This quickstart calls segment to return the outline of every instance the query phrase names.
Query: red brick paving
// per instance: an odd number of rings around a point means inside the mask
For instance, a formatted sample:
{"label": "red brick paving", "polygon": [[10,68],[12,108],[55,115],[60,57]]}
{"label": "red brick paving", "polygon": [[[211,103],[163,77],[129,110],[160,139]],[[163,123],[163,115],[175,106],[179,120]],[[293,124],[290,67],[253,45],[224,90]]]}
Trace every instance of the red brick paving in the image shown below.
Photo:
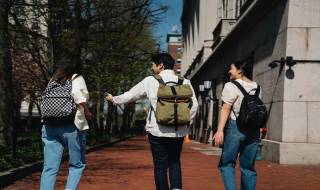
{"label": "red brick paving", "polygon": [[[154,190],[153,169],[151,154],[149,147],[144,136],[139,136],[117,144],[112,147],[93,152],[87,155],[87,160],[88,164],[78,190],[128,190]],[[258,181],[257,190],[320,190],[320,166],[287,166],[279,165],[264,161],[257,161]],[[207,145],[191,143],[184,146],[182,158],[183,180],[184,190],[207,190],[211,189],[218,190],[222,190],[223,187],[217,167],[219,158],[218,156],[209,156],[192,149],[191,147],[209,147]],[[25,178],[4,189],[6,190],[33,190],[39,188],[40,173],[36,173]],[[65,184],[67,172],[66,163],[64,163],[59,174],[56,187],[57,190],[63,190]]]}

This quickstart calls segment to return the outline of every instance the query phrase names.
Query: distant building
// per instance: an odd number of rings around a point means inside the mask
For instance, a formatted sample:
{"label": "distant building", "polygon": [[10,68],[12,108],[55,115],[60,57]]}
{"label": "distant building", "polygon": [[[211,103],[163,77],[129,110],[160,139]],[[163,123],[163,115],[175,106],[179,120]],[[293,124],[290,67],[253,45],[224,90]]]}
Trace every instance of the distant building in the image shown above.
{"label": "distant building", "polygon": [[174,59],[175,61],[175,65],[174,70],[178,76],[181,72],[181,65],[182,47],[182,37],[181,33],[177,32],[167,33],[168,52]]}
{"label": "distant building", "polygon": [[[182,24],[183,46],[182,65],[181,74],[190,79],[198,95],[201,107],[198,119],[192,129],[193,137],[204,142],[210,142],[210,137],[217,127],[218,105],[222,103],[214,100],[221,98],[221,92],[225,83],[229,81],[227,73],[230,64],[234,61],[242,61],[246,63],[246,69],[251,73],[250,77],[261,85],[263,101],[268,107],[272,106],[267,126],[268,132],[266,137],[263,141],[263,147],[262,151],[264,159],[283,164],[320,164],[320,87],[319,83],[320,79],[320,0],[314,0],[188,0],[184,0],[181,20]],[[197,87],[208,81],[213,85],[206,91]],[[286,58],[291,55],[294,60],[303,60],[295,62],[289,59],[281,61],[281,58]],[[212,97],[208,100],[208,94]]]}

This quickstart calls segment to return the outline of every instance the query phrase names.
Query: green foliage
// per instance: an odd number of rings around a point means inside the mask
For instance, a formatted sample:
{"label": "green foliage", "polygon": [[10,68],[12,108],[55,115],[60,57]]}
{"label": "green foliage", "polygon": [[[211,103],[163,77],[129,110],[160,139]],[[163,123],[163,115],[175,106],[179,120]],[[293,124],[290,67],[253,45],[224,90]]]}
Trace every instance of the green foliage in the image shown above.
{"label": "green foliage", "polygon": [[[39,134],[35,133],[28,134],[23,134],[17,138],[17,147],[16,157],[14,158],[10,150],[4,148],[0,148],[0,172],[4,171],[21,166],[25,164],[32,163],[43,159],[42,149],[43,149],[41,141]],[[89,134],[87,140],[87,146],[90,147],[95,145],[113,142],[122,138],[125,138],[133,135],[130,134],[123,134],[120,136],[116,136],[107,134],[99,137],[95,134]]]}
{"label": "green foliage", "polygon": [[[13,76],[12,83],[15,114],[18,118],[22,99],[28,97],[28,101],[33,102],[38,109],[42,92],[63,57],[72,56],[76,62],[82,66],[83,74],[90,93],[90,97],[96,107],[91,108],[98,121],[91,127],[93,131],[88,141],[89,145],[112,141],[114,136],[111,132],[125,130],[119,129],[122,124],[130,126],[128,118],[123,120],[116,114],[112,114],[111,110],[106,119],[107,126],[102,127],[99,121],[101,116],[103,97],[105,91],[115,94],[124,92],[145,77],[150,74],[150,55],[156,51],[156,41],[152,35],[152,27],[159,22],[168,7],[156,4],[156,0],[115,0],[111,1],[103,0],[75,0],[71,1],[55,0],[47,1],[8,1],[10,5],[8,23],[11,55],[13,64]],[[13,158],[12,150],[4,149],[0,150],[0,171],[42,159],[42,149],[39,134],[18,136],[17,143],[17,149]],[[129,109],[125,118],[132,115]],[[110,130],[114,126],[118,129]],[[103,135],[94,135],[99,133]]]}
{"label": "green foliage", "polygon": [[24,135],[17,138],[17,149],[15,157],[13,157],[12,153],[9,149],[4,149],[0,150],[0,172],[3,171],[13,168],[21,166],[21,165],[31,163],[42,159],[42,144],[40,143],[40,139],[38,134],[33,133],[33,134]]}

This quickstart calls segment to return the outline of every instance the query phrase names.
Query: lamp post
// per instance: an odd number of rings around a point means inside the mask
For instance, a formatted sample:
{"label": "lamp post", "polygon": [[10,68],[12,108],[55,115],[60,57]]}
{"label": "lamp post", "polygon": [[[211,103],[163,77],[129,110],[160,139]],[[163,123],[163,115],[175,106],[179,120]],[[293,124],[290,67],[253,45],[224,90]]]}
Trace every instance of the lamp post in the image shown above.
{"label": "lamp post", "polygon": [[211,89],[212,81],[204,81],[204,89],[208,90]]}
{"label": "lamp post", "polygon": [[202,83],[200,86],[199,84],[199,89],[200,93],[203,93],[205,89],[204,85]]}
{"label": "lamp post", "polygon": [[207,128],[208,121],[208,102],[209,102],[207,98],[210,100],[212,99],[208,94],[209,90],[211,89],[212,81],[208,80],[205,80],[202,85],[201,83],[199,86],[199,91],[201,95],[202,102],[201,103],[201,125],[199,133],[200,137],[200,141],[207,143],[207,133],[209,132]]}
{"label": "lamp post", "polygon": [[[214,95],[210,95],[209,92],[211,90],[212,86],[212,81],[210,80],[205,80],[202,85],[201,83],[199,86],[199,91],[201,95],[202,104],[201,105],[201,121],[199,134],[201,137],[201,141],[206,142],[211,139],[210,138],[211,132],[213,132],[213,130],[216,126],[218,114],[218,100]],[[212,121],[211,125],[212,126],[207,129],[208,125],[208,118],[209,114],[212,114]],[[207,104],[212,102],[211,101],[213,102],[212,106],[210,103],[211,109],[211,112]]]}
{"label": "lamp post", "polygon": [[200,84],[198,87],[200,95],[201,100],[200,109],[200,125],[198,128],[196,125],[194,132],[195,132],[194,137],[197,140],[201,141],[201,135],[203,127],[204,113],[204,105],[203,107],[204,101],[204,93],[205,89],[203,84]]}

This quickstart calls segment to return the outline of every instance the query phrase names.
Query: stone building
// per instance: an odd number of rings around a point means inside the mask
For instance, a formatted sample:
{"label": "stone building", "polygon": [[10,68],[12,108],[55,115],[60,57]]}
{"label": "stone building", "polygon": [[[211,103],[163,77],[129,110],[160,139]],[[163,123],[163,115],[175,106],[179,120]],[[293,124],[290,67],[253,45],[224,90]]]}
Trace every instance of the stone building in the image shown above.
{"label": "stone building", "polygon": [[[314,0],[190,0],[184,0],[181,20],[182,24],[183,48],[181,74],[190,79],[199,95],[199,101],[202,106],[199,114],[201,118],[193,127],[193,132],[196,139],[208,142],[217,125],[218,105],[222,103],[215,100],[220,98],[223,86],[228,80],[227,72],[230,64],[234,61],[246,61],[246,69],[251,73],[251,77],[261,85],[263,93],[263,101],[270,109],[270,117],[267,124],[268,132],[266,137],[263,141],[263,157],[268,160],[283,164],[320,164],[320,86],[318,82],[320,78],[320,0]],[[203,81],[210,81],[211,85],[209,89],[203,89]]]}

